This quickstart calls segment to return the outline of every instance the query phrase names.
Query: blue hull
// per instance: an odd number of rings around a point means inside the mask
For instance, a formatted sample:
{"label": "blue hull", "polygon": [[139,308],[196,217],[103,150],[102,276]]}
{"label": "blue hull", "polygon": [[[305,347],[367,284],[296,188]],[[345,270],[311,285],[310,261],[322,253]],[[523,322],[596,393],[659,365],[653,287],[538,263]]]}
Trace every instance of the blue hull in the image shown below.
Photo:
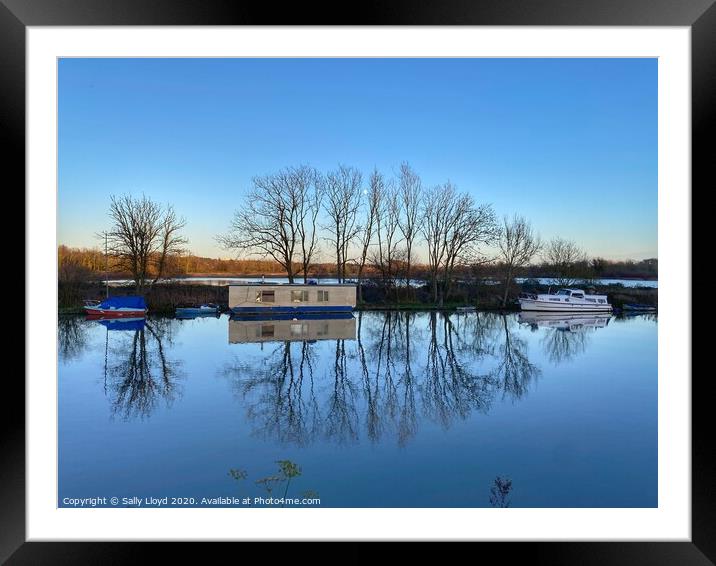
{"label": "blue hull", "polygon": [[301,306],[297,307],[285,306],[277,306],[273,307],[235,307],[231,309],[233,314],[238,315],[266,315],[270,316],[284,314],[305,314],[309,313],[316,314],[343,313],[352,313],[353,307],[349,306]]}
{"label": "blue hull", "polygon": [[353,312],[347,312],[317,313],[313,312],[309,313],[293,313],[287,314],[275,313],[271,314],[265,313],[235,313],[230,316],[231,320],[273,321],[292,320],[340,320],[353,318]]}

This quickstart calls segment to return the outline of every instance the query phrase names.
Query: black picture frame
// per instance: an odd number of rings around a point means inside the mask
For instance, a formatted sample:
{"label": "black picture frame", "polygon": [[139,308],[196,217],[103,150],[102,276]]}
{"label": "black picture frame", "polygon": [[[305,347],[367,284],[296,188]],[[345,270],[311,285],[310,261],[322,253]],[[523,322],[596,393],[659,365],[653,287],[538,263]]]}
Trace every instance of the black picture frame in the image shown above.
{"label": "black picture frame", "polygon": [[[327,6],[298,3],[282,5],[225,0],[0,0],[0,123],[5,161],[16,182],[5,191],[18,193],[25,180],[25,28],[29,26],[154,25],[524,25],[609,26],[691,26],[692,41],[692,185],[705,193],[715,167],[709,141],[716,90],[716,7],[713,0],[541,0],[493,0],[479,3],[469,0],[441,0],[364,1],[347,10],[348,4]],[[692,379],[692,538],[690,542],[573,542],[483,543],[479,553],[498,554],[501,562],[522,558],[531,562],[555,564],[712,564],[716,562],[716,486],[715,445],[710,418],[711,404],[706,375]],[[142,558],[146,543],[25,543],[25,436],[24,385],[11,371],[5,371],[3,425],[0,429],[2,457],[0,464],[0,560],[11,564],[80,563],[117,563]],[[171,560],[170,553],[177,549],[185,561],[196,547],[160,545],[163,560]],[[205,556],[205,547],[195,551]]]}

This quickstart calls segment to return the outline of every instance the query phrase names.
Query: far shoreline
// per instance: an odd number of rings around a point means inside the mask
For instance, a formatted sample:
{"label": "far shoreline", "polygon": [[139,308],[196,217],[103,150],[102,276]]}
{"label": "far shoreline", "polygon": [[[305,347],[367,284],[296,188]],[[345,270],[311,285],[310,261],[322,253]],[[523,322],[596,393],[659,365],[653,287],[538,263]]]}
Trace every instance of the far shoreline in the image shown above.
{"label": "far shoreline", "polygon": [[[169,276],[165,278],[173,281],[180,280],[205,279],[245,279],[254,278],[259,279],[263,277],[268,278],[288,278],[285,273],[236,274],[217,273],[194,273],[196,274],[185,275]],[[593,278],[600,280],[648,281],[658,281],[658,276],[654,277],[633,277],[611,276],[599,276]],[[306,279],[311,280],[334,279],[338,276],[335,274],[322,274],[320,275],[310,275]],[[130,280],[131,276],[128,274],[120,276],[110,277],[107,281],[112,282]],[[516,276],[517,279],[548,279],[551,277],[545,276]],[[360,281],[367,282],[380,280],[380,277],[371,277],[363,276]],[[303,275],[295,277],[297,283],[302,283],[304,278]],[[357,277],[345,277],[350,281],[357,281]],[[419,277],[413,277],[414,280],[419,280]],[[491,277],[485,277],[485,279],[494,279]],[[102,277],[100,281],[106,281]]]}

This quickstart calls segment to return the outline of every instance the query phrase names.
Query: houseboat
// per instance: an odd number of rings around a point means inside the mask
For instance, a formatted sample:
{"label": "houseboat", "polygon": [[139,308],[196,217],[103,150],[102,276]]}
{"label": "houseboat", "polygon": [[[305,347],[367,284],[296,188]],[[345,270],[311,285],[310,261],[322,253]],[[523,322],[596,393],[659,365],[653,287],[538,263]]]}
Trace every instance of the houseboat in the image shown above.
{"label": "houseboat", "polygon": [[584,290],[578,289],[561,289],[555,294],[536,294],[522,293],[518,299],[520,304],[521,310],[526,311],[578,312],[609,312],[613,309],[609,303],[606,295],[596,295],[586,294]]}
{"label": "houseboat", "polygon": [[229,321],[229,344],[272,342],[277,341],[289,342],[294,341],[341,340],[354,340],[356,335],[356,321],[351,313],[340,314],[322,316],[312,315],[298,315],[292,318],[282,315],[267,317],[248,316],[232,317]]}
{"label": "houseboat", "polygon": [[229,284],[229,308],[233,314],[240,315],[254,314],[261,315],[315,313],[350,313],[356,306],[356,286],[352,284],[276,284],[254,283]]}

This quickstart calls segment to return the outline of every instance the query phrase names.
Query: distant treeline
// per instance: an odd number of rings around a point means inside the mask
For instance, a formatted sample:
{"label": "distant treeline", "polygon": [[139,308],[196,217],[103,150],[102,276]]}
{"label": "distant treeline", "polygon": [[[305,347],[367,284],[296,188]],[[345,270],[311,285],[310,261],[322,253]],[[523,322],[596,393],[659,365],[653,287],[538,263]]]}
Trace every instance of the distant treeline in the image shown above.
{"label": "distant treeline", "polygon": [[[185,255],[180,257],[171,257],[164,274],[169,277],[208,276],[235,276],[286,275],[283,267],[275,261],[256,259],[222,259],[202,257],[193,255]],[[112,278],[131,277],[111,257],[105,258],[104,252],[98,248],[77,248],[61,245],[58,249],[59,280],[68,281],[90,280],[103,277],[106,269]],[[596,258],[585,262],[583,269],[585,276],[609,279],[658,279],[658,259],[616,261]],[[471,267],[460,268],[463,276],[497,279],[503,277],[504,269],[498,260]],[[558,277],[554,267],[546,263],[539,263],[518,269],[515,276],[532,278]],[[311,277],[334,277],[336,273],[336,263],[316,263],[311,266],[309,273]],[[430,273],[427,265],[417,264],[413,266],[413,278],[426,279]],[[346,277],[357,277],[358,266],[346,264]],[[367,265],[363,273],[363,277],[380,276],[379,271]]]}

